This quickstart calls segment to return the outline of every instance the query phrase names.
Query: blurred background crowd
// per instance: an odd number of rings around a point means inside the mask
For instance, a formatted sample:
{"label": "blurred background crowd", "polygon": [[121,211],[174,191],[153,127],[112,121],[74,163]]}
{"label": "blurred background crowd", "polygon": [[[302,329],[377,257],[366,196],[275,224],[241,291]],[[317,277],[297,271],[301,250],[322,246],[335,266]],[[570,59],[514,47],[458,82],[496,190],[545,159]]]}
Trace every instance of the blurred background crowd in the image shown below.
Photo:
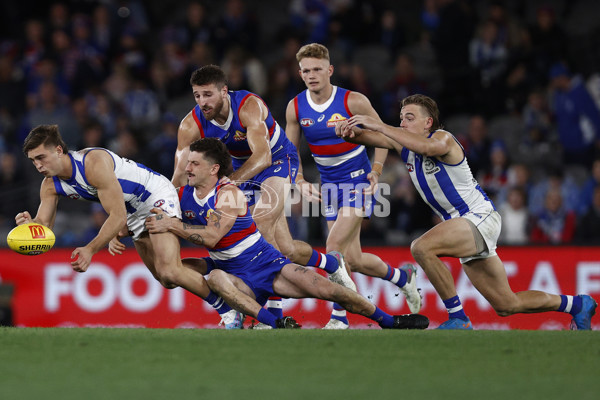
{"label": "blurred background crowd", "polygon": [[[305,43],[318,42],[328,46],[335,69],[332,83],[365,94],[386,123],[399,124],[399,99],[419,92],[437,99],[443,124],[462,142],[475,177],[492,198],[504,218],[500,244],[600,244],[600,18],[600,2],[592,0],[481,0],[214,0],[196,1],[86,0],[38,2],[23,0],[0,3],[0,232],[3,238],[14,225],[14,216],[21,211],[38,209],[40,176],[21,152],[22,140],[38,124],[57,124],[71,149],[102,145],[171,177],[179,122],[195,105],[189,82],[190,72],[209,63],[219,64],[228,72],[230,90],[246,89],[263,96],[280,125],[285,126],[285,105],[305,88],[297,73],[296,51]],[[398,156],[390,152],[380,181],[390,185],[391,215],[364,220],[362,244],[406,245],[437,221],[415,191]],[[83,202],[61,201],[55,228],[58,246],[78,246],[89,242],[106,218],[101,207]],[[319,217],[303,218],[294,206],[289,221],[294,237],[323,246],[326,228]],[[308,180],[319,181],[306,145],[300,146]]]}

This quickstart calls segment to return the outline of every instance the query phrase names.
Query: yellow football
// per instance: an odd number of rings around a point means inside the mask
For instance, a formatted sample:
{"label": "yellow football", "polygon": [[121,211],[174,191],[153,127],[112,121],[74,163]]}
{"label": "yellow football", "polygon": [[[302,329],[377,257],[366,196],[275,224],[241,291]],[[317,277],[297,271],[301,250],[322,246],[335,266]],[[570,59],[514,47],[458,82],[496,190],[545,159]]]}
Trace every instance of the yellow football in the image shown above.
{"label": "yellow football", "polygon": [[7,236],[7,243],[10,248],[16,252],[25,255],[37,255],[42,254],[50,250],[53,246],[55,242],[55,236],[51,229],[36,223],[26,223],[18,226],[12,229]]}

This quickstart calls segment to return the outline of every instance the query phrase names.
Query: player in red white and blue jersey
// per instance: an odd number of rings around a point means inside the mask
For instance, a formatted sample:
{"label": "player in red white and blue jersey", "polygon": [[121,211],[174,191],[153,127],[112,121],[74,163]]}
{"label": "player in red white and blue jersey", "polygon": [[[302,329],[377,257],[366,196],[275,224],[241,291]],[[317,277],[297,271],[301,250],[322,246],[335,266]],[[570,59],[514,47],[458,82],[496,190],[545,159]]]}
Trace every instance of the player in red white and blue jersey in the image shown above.
{"label": "player in red white and blue jersey", "polygon": [[[369,193],[374,192],[387,154],[387,149],[376,149],[372,168],[364,145],[346,142],[335,135],[335,125],[355,114],[365,114],[380,119],[365,95],[332,85],[330,81],[333,71],[327,48],[314,42],[302,47],[296,55],[300,68],[300,75],[308,88],[290,101],[286,111],[286,134],[297,147],[302,133],[305,137],[320,175],[321,183],[320,191],[304,179],[301,161],[296,183],[306,198],[321,199],[329,230],[326,247],[328,251],[340,251],[352,271],[388,280],[397,285],[405,295],[411,312],[419,312],[421,304],[421,298],[416,286],[416,267],[407,264],[399,268],[392,268],[376,255],[361,252],[360,231],[363,218],[371,216],[373,196]],[[334,303],[331,319],[324,329],[347,329],[348,325],[345,310]]]}
{"label": "player in red white and blue jersey", "polygon": [[208,302],[222,315],[232,309],[210,290],[202,274],[184,266],[180,260],[180,247],[178,237],[169,233],[149,234],[144,225],[152,210],[160,209],[164,217],[179,221],[181,213],[176,190],[167,178],[136,162],[123,158],[105,148],[88,148],[76,151],[69,151],[61,136],[57,125],[39,125],[30,132],[24,142],[23,151],[40,173],[44,175],[40,191],[40,204],[36,215],[33,219],[28,211],[20,212],[15,218],[17,225],[34,221],[50,228],[54,225],[59,197],[99,202],[108,215],[97,235],[86,245],[75,249],[71,256],[71,267],[78,272],[85,272],[90,265],[93,255],[109,244],[111,254],[121,254],[125,247],[118,239],[123,231],[128,232],[133,237],[135,248],[145,264],[157,280],[168,289],[180,286]]}
{"label": "player in red white and blue jersey", "polygon": [[171,232],[183,238],[208,249],[211,261],[204,261],[210,287],[234,308],[273,328],[289,328],[299,327],[291,317],[279,318],[261,306],[273,295],[294,298],[312,297],[337,302],[352,312],[360,314],[377,322],[382,328],[405,329],[425,329],[430,321],[424,316],[416,314],[393,316],[387,314],[354,291],[332,282],[314,271],[293,263],[264,239],[253,221],[243,192],[233,184],[218,184],[229,171],[230,157],[224,144],[216,138],[204,138],[190,144],[186,169],[189,184],[179,190],[181,204],[184,216],[183,221],[163,217],[163,211],[157,208],[155,216],[148,218],[146,225],[150,233]]}
{"label": "player in red white and blue jersey", "polygon": [[[233,160],[234,172],[229,176],[230,180],[241,184],[240,186],[246,193],[252,207],[252,213],[258,227],[265,239],[293,261],[302,265],[315,266],[337,276],[348,275],[338,266],[341,259],[337,254],[321,254],[304,242],[293,240],[289,230],[284,212],[284,200],[288,197],[290,184],[294,182],[298,166],[297,151],[272,115],[264,101],[256,94],[246,91],[228,91],[226,77],[220,66],[208,65],[193,72],[190,81],[194,97],[197,104],[181,123],[178,133],[178,148],[175,158],[175,170],[172,181],[178,187],[186,184],[185,168],[187,161],[188,146],[195,140],[206,137],[216,138],[224,142]],[[281,314],[282,299],[275,298],[267,305]],[[260,192],[260,198],[254,199],[253,192]],[[353,283],[348,276],[343,280]]]}
{"label": "player in red white and blue jersey", "polygon": [[588,295],[560,295],[531,290],[514,293],[510,287],[504,265],[496,253],[497,241],[501,228],[501,219],[493,204],[474,178],[468,165],[464,149],[451,133],[442,129],[437,104],[433,99],[423,95],[412,95],[402,100],[400,118],[402,122],[399,128],[389,126],[369,116],[356,115],[336,126],[336,134],[351,142],[397,150],[405,163],[412,181],[423,199],[444,220],[411,243],[411,251],[415,259],[423,269],[447,308],[449,320],[440,325],[439,329],[473,329],[458,296],[452,275],[439,257],[458,257],[473,286],[486,298],[499,316],[508,316],[517,313],[535,313],[549,311],[565,312],[572,315],[572,329],[591,330],[591,320],[597,306],[596,301]]}

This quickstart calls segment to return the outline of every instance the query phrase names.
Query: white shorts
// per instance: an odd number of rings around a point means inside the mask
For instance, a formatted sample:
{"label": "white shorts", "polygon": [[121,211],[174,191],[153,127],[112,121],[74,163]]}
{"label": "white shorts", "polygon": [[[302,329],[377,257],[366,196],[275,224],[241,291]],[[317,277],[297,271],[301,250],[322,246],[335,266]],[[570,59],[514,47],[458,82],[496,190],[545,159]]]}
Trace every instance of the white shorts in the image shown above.
{"label": "white shorts", "polygon": [[486,247],[483,251],[470,257],[460,258],[461,265],[469,261],[476,259],[482,259],[491,257],[496,255],[497,242],[501,231],[501,215],[496,211],[492,210],[492,211],[483,213],[479,212],[470,212],[462,216],[472,222],[481,234],[485,243]]}
{"label": "white shorts", "polygon": [[147,217],[153,215],[150,211],[154,208],[160,208],[170,217],[176,217],[180,219],[182,215],[179,201],[179,197],[176,189],[170,181],[165,177],[160,175],[156,175],[148,189],[152,193],[147,200],[140,204],[134,213],[128,215],[127,220],[127,224],[130,235],[134,241],[139,239],[140,235],[146,230],[145,225],[145,221]]}

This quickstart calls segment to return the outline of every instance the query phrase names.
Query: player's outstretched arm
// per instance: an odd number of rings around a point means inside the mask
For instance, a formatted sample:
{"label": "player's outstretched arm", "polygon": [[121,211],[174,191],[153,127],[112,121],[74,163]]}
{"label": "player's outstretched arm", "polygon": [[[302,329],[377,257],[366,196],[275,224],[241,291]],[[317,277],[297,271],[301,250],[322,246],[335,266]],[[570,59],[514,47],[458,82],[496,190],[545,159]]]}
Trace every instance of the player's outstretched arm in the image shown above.
{"label": "player's outstretched arm", "polygon": [[189,145],[200,138],[200,131],[193,117],[192,111],[181,121],[178,131],[178,143],[174,163],[174,172],[171,180],[175,187],[183,186],[187,184],[187,177],[185,173],[185,170],[189,153]]}
{"label": "player's outstretched arm", "polygon": [[44,178],[40,188],[40,204],[35,218],[32,218],[29,212],[25,211],[18,213],[15,217],[16,224],[19,225],[26,223],[37,223],[45,226],[51,229],[53,228],[55,220],[58,201],[58,196],[56,192],[52,178]]}

